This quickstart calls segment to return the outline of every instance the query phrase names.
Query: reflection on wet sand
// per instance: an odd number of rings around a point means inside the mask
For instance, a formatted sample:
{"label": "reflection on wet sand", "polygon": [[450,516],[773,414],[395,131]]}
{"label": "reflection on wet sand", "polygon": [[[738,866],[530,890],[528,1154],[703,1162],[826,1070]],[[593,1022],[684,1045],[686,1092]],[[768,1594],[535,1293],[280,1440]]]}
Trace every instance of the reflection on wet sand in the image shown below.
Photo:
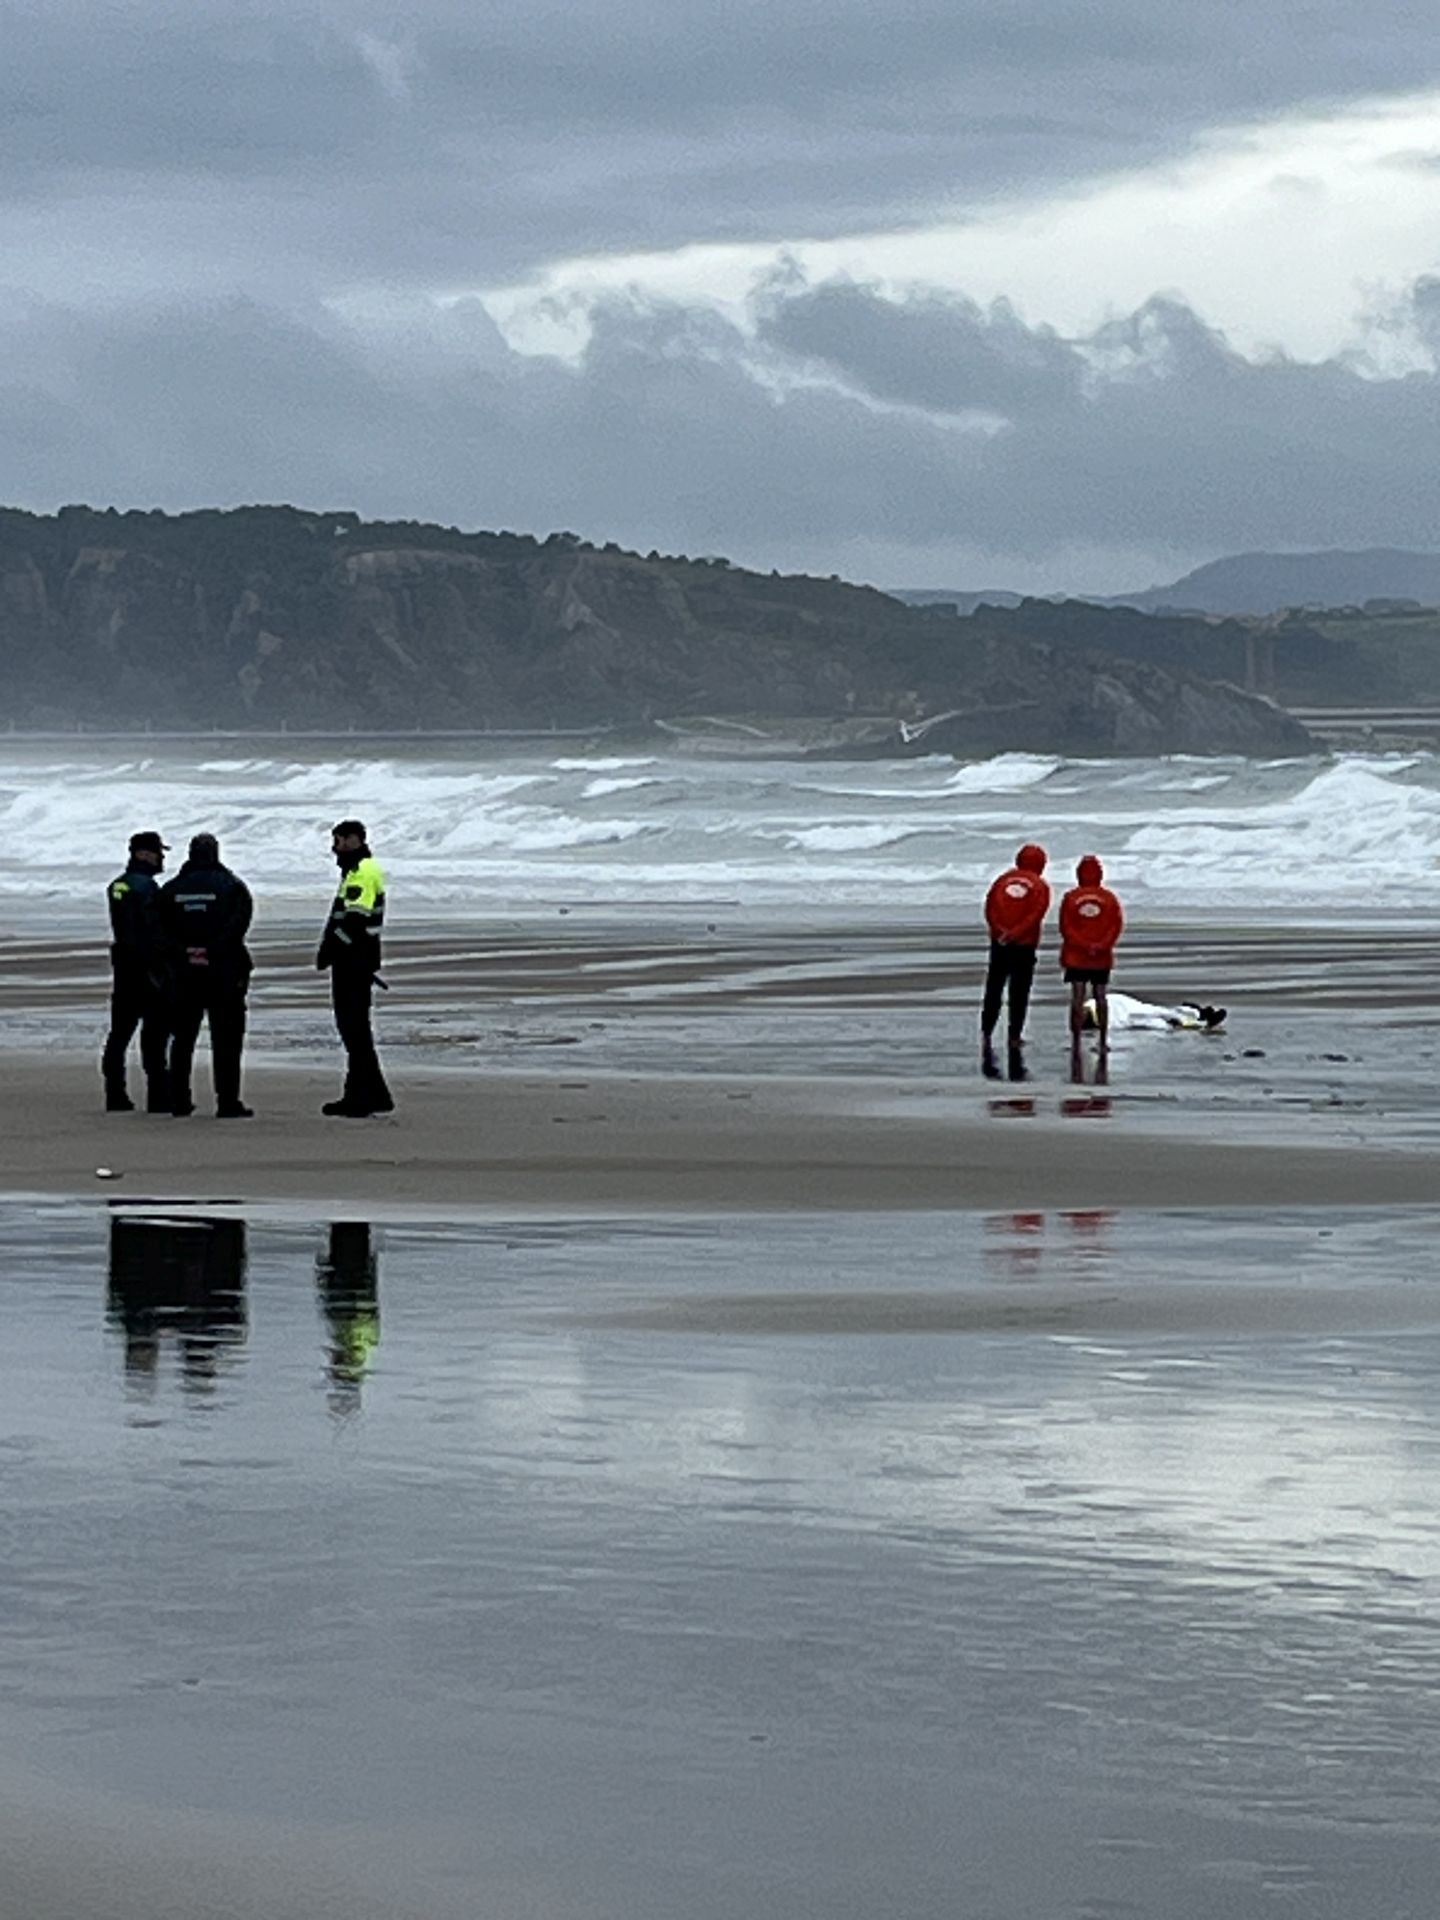
{"label": "reflection on wet sand", "polygon": [[[248,1327],[246,1225],[231,1218],[115,1216],[110,1221],[108,1304],[110,1320],[124,1336],[126,1373],[136,1385],[153,1384],[159,1372],[163,1345],[173,1340],[186,1388],[203,1391],[214,1385],[227,1355],[245,1343]],[[378,1259],[367,1222],[333,1222],[315,1263],[317,1290],[327,1333],[326,1370],[336,1412],[349,1412],[358,1406],[361,1384],[372,1365],[380,1337]]]}
{"label": "reflection on wet sand", "polygon": [[[0,1208],[9,1369],[0,1403],[0,1916],[39,1920],[371,1920],[520,1920],[868,1920],[890,1912],[912,1920],[1276,1920],[1283,1912],[1417,1920],[1434,1909],[1435,1607],[1440,1305],[1431,1210],[1121,1212],[1040,1204],[982,1215],[468,1221],[386,1226],[382,1250],[364,1224],[186,1219],[120,1220]],[[136,1418],[98,1312],[107,1236],[115,1323],[149,1358],[191,1334],[246,1331],[243,1390],[177,1396],[163,1418]],[[382,1263],[387,1287],[385,1367],[372,1370]]]}
{"label": "reflection on wet sand", "polygon": [[327,1247],[317,1256],[316,1273],[320,1299],[330,1338],[328,1373],[332,1389],[332,1405],[342,1413],[358,1405],[361,1384],[371,1365],[380,1339],[377,1256],[373,1250],[371,1228],[363,1222],[337,1222],[330,1226]]}
{"label": "reflection on wet sand", "polygon": [[1029,1210],[995,1213],[984,1216],[984,1262],[998,1279],[1034,1278],[1042,1274],[1063,1281],[1101,1277],[1107,1267],[1112,1250],[1112,1230],[1119,1216],[1111,1209],[1072,1209],[1055,1212],[1056,1231],[1047,1233],[1048,1215],[1042,1211]]}
{"label": "reflection on wet sand", "polygon": [[158,1371],[162,1344],[173,1338],[186,1388],[202,1392],[212,1386],[227,1354],[245,1343],[246,1333],[246,1224],[235,1219],[142,1219],[116,1215],[110,1221],[109,1276],[109,1313],[125,1340],[125,1371],[137,1383],[153,1380]]}

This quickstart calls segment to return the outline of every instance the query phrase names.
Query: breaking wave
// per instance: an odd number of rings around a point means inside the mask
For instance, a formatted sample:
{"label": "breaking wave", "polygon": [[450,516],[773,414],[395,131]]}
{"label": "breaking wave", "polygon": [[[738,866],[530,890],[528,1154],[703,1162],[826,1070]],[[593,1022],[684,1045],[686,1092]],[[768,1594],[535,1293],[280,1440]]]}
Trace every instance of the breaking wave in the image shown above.
{"label": "breaking wave", "polygon": [[120,862],[131,831],[158,827],[178,852],[194,830],[217,832],[227,859],[253,882],[262,912],[311,910],[333,877],[328,830],[337,817],[366,818],[399,903],[433,914],[498,914],[548,902],[729,899],[741,904],[973,912],[979,890],[1026,839],[1040,839],[1062,884],[1080,853],[1095,850],[1136,910],[1312,913],[1429,910],[1440,884],[1440,758],[1427,754],[1261,762],[1232,759],[1070,761],[1016,753],[962,766],[940,759],[840,767],[754,758],[469,757],[463,748],[414,741],[380,759],[296,758],[293,741],[242,753],[196,755],[169,741],[143,753],[93,742],[93,759],[16,739],[0,742],[0,827],[12,855],[0,876],[0,893],[93,917],[99,888]]}

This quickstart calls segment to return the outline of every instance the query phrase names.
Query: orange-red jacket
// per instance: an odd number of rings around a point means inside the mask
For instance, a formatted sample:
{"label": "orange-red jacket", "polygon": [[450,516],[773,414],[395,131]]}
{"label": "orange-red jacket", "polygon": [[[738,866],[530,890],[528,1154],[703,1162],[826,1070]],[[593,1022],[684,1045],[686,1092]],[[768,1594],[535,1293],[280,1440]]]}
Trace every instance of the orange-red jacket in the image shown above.
{"label": "orange-red jacket", "polygon": [[1095,971],[1109,970],[1113,965],[1114,951],[1124,928],[1123,910],[1117,896],[1108,888],[1098,882],[1074,887],[1063,896],[1059,919],[1062,942],[1060,961],[1062,968]]}
{"label": "orange-red jacket", "polygon": [[992,938],[1004,944],[1032,948],[1038,947],[1044,919],[1051,901],[1051,888],[1037,872],[1017,866],[1000,875],[992,884],[985,900],[985,919]]}

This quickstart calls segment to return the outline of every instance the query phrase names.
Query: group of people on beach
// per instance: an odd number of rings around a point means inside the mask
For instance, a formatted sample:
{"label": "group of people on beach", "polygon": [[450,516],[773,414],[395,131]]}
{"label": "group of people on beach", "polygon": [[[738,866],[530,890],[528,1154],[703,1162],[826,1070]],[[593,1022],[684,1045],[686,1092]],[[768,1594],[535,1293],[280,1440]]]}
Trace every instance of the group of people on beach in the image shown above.
{"label": "group of people on beach", "polygon": [[[181,871],[161,886],[167,845],[155,830],[131,835],[126,870],[108,886],[113,978],[110,1027],[101,1059],[106,1111],[133,1111],[127,1085],[127,1053],[138,1029],[148,1112],[193,1115],[192,1065],[200,1029],[208,1020],[217,1118],[251,1118],[240,1091],[251,959],[246,942],[254,905],[244,881],[221,863],[218,839],[207,831],[193,835]],[[328,1117],[362,1118],[393,1111],[394,1102],[380,1065],[372,1028],[372,1000],[379,978],[387,881],[369,846],[363,821],[337,822],[330,837],[340,879],[316,955],[316,967],[330,974],[332,1009],[347,1061],[343,1093],[321,1108]],[[1007,1077],[1025,1079],[1024,1036],[1041,937],[1052,899],[1044,847],[1027,842],[987,891],[984,910],[990,943],[981,1015],[982,1071],[990,1079],[1003,1077],[994,1039],[1003,1011],[1007,1012]],[[1126,916],[1096,854],[1086,853],[1059,905],[1060,963],[1068,989],[1072,1070],[1079,1074],[1083,1033],[1096,1031],[1101,1062],[1108,1056],[1111,1021],[1110,980]],[[1154,1007],[1126,1000],[1127,1024],[1212,1029],[1224,1022],[1225,1009],[1206,1006]]]}
{"label": "group of people on beach", "polygon": [[[242,1099],[241,1074],[252,960],[246,942],[254,906],[245,882],[222,863],[215,834],[195,833],[180,871],[162,886],[159,879],[169,847],[155,830],[130,836],[127,867],[107,888],[111,935],[112,990],[110,1026],[100,1064],[107,1112],[134,1111],[127,1084],[127,1053],[138,1028],[148,1112],[183,1117],[193,1115],[192,1065],[200,1028],[208,1021],[217,1118],[251,1118],[254,1110]],[[373,990],[379,984],[386,889],[385,875],[369,849],[364,823],[351,818],[332,828],[332,849],[341,878],[317,950],[316,967],[330,974],[332,1008],[347,1062],[343,1093],[321,1109],[329,1117],[361,1118],[392,1111],[394,1104],[379,1062],[371,1022]]]}
{"label": "group of people on beach", "polygon": [[[1044,848],[1032,842],[1020,847],[1014,865],[994,879],[985,899],[985,918],[991,941],[981,1014],[982,1070],[988,1079],[1002,1077],[993,1039],[1003,1010],[1007,1008],[1007,1071],[1010,1079],[1024,1079],[1024,1032],[1042,932],[1053,894],[1044,876],[1049,859]],[[1117,894],[1104,884],[1104,867],[1096,855],[1087,852],[1076,865],[1075,884],[1062,897],[1059,911],[1060,965],[1070,993],[1069,1016],[1072,1073],[1079,1075],[1083,1033],[1095,1030],[1102,1064],[1108,1056],[1111,1019],[1110,980],[1126,917]],[[1223,1023],[1226,1009],[1208,1006],[1148,1007],[1138,1002],[1126,1003],[1142,1011],[1138,1024],[1211,1030]]]}

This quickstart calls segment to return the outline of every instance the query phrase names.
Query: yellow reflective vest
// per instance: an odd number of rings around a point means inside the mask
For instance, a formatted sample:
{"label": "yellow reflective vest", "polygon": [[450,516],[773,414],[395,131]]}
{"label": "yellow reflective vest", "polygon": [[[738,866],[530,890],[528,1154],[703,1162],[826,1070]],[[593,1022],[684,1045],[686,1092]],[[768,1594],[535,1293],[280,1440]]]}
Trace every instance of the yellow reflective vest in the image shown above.
{"label": "yellow reflective vest", "polygon": [[317,967],[354,967],[373,974],[381,966],[381,932],[385,918],[386,878],[378,861],[367,852],[342,874],[317,955]]}

